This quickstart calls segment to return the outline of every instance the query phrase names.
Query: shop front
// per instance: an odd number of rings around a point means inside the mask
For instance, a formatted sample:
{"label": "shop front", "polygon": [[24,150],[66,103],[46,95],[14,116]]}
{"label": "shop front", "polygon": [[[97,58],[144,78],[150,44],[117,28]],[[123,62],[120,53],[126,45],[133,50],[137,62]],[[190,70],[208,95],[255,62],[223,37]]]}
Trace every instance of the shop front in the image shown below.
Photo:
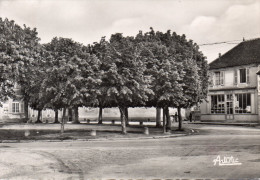
{"label": "shop front", "polygon": [[201,121],[216,121],[239,122],[257,122],[258,120],[257,103],[256,98],[257,100],[257,96],[256,89],[244,89],[242,90],[217,91],[210,91],[207,99],[208,103],[204,103],[204,106],[208,106],[206,108],[202,108],[206,110],[207,111],[202,113]]}

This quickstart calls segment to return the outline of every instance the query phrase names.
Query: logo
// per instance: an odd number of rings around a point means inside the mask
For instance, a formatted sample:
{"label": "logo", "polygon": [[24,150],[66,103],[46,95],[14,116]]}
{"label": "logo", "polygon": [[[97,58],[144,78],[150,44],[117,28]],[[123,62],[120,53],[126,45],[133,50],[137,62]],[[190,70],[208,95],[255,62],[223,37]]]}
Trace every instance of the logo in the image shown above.
{"label": "logo", "polygon": [[234,158],[233,156],[224,156],[222,160],[220,155],[218,155],[216,159],[213,160],[214,164],[214,166],[218,165],[220,166],[224,166],[237,165],[241,165],[243,164],[238,161],[238,158]]}

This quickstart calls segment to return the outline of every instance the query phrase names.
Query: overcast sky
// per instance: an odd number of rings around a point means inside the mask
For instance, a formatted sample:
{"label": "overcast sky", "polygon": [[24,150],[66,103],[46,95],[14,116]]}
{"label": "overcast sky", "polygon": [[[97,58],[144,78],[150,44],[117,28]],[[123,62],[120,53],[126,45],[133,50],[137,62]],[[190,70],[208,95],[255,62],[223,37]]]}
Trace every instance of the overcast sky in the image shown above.
{"label": "overcast sky", "polygon": [[[192,39],[199,44],[212,43],[226,41],[233,41],[230,43],[237,43],[242,41],[242,38],[248,39],[260,37],[260,0],[0,0],[0,17],[14,20],[17,24],[21,25],[25,24],[28,26],[37,28],[42,43],[50,42],[53,37],[64,37],[73,39],[84,44],[89,44],[99,40],[103,36],[109,38],[112,33],[120,32],[126,35],[136,35],[140,29],[144,32],[148,32],[150,27],[153,27],[155,31],[161,31],[165,32],[169,29],[179,34],[185,34],[188,39]],[[213,45],[201,46],[201,50],[210,62],[218,57],[218,53],[224,53],[237,44],[221,44]]]}

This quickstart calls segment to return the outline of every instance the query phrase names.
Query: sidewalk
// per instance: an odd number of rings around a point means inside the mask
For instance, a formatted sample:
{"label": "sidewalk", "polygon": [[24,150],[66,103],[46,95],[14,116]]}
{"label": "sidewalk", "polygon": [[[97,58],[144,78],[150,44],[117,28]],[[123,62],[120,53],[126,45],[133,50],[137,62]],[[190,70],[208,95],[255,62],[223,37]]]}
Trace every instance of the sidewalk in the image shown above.
{"label": "sidewalk", "polygon": [[[65,130],[62,137],[60,133],[61,125],[59,124],[6,124],[0,126],[0,142],[18,142],[32,140],[30,141],[38,140],[51,141],[74,140],[102,140],[125,139],[133,139],[162,138],[184,136],[194,132],[188,129],[184,129],[184,131],[176,131],[176,128],[173,128],[172,132],[164,134],[162,128],[157,128],[151,125],[141,126],[136,125],[132,125],[127,127],[127,134],[123,135],[121,132],[121,126],[116,124],[117,125],[105,124],[100,125],[98,124],[87,124],[84,123],[80,124],[65,124]],[[145,134],[145,127],[148,127],[149,134]]]}

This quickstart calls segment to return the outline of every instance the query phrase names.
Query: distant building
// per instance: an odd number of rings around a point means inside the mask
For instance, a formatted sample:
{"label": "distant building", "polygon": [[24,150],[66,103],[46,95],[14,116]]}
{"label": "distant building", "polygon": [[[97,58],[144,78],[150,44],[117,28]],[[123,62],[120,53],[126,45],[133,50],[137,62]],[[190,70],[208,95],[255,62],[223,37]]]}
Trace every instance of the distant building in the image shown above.
{"label": "distant building", "polygon": [[209,68],[210,84],[208,93],[207,102],[205,101],[200,105],[201,115],[201,121],[210,121],[233,122],[260,122],[260,51],[260,38],[252,40],[243,41],[232,49],[209,64]]}
{"label": "distant building", "polygon": [[[24,117],[24,105],[23,101],[22,101],[18,99],[20,98],[16,99],[7,98],[9,99],[5,102],[1,102],[2,106],[1,108],[0,106],[0,119],[20,119]],[[20,91],[20,90],[19,86],[15,85],[14,87],[14,91],[18,96],[19,97]]]}

